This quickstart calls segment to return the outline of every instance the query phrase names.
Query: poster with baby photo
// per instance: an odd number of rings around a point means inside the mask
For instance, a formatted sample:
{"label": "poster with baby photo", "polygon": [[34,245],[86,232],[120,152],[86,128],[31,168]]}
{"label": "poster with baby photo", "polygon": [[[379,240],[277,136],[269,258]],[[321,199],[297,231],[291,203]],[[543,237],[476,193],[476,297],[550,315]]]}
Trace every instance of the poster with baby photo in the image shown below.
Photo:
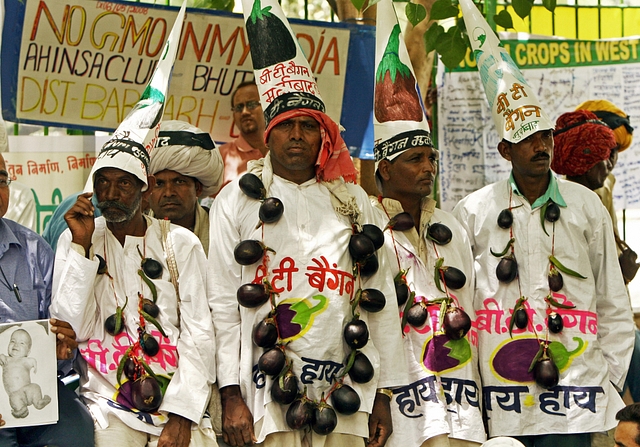
{"label": "poster with baby photo", "polygon": [[51,330],[48,319],[15,323],[0,324],[0,367],[2,375],[2,387],[0,387],[0,413],[6,424],[3,428],[49,424],[58,421],[56,340],[55,335]]}

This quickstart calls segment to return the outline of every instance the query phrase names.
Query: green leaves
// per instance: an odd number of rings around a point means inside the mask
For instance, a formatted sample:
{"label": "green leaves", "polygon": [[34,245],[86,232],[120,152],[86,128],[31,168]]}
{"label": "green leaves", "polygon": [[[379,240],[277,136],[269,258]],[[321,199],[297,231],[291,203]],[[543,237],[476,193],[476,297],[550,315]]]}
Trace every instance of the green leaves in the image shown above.
{"label": "green leaves", "polygon": [[545,214],[550,202],[548,201],[541,207],[540,216],[541,225],[543,229],[543,230],[548,237],[549,235],[549,234],[546,229],[545,222]]}
{"label": "green leaves", "polygon": [[549,295],[544,299],[547,301],[549,305],[557,308],[566,309],[572,309],[576,307],[575,305],[568,305],[560,303],[551,296],[553,295]]}
{"label": "green leaves", "polygon": [[534,357],[532,361],[528,370],[529,373],[533,371],[537,363],[542,357],[546,350],[546,345],[544,342],[540,342],[540,346],[538,351]]}
{"label": "green leaves", "polygon": [[432,20],[440,20],[453,17],[457,17],[459,13],[459,10],[457,6],[453,6],[451,0],[437,0],[432,6],[429,19]]}
{"label": "green leaves", "polygon": [[523,296],[521,296],[516,302],[516,303],[513,309],[512,314],[509,325],[509,335],[512,336],[512,332],[513,328],[515,325],[516,320],[515,316],[517,311],[521,309],[526,309],[524,305],[524,304],[527,300],[527,298]]}
{"label": "green leaves", "polygon": [[195,0],[193,6],[193,7],[198,8],[218,10],[222,10],[232,12],[234,8],[234,0]]}
{"label": "green leaves", "polygon": [[407,318],[409,310],[415,303],[414,304],[415,295],[415,291],[411,291],[408,299],[403,310],[403,314],[401,322],[401,329],[403,337],[404,337],[404,329],[407,324]]}
{"label": "green leaves", "polygon": [[543,6],[548,10],[553,13],[556,7],[556,0],[543,0]]}
{"label": "green leaves", "polygon": [[157,290],[155,285],[147,276],[142,269],[138,269],[138,274],[148,286],[152,294],[152,298],[154,304],[157,300]]}
{"label": "green leaves", "polygon": [[426,18],[427,12],[423,5],[408,2],[405,8],[405,12],[408,20],[414,27]]}
{"label": "green leaves", "polygon": [[570,269],[562,264],[555,256],[551,255],[549,258],[550,262],[559,270],[563,273],[575,277],[582,279],[586,279],[586,277],[575,271]]}
{"label": "green leaves", "polygon": [[440,54],[442,62],[450,69],[457,67],[464,58],[467,50],[468,40],[463,37],[461,30],[458,26],[453,26],[445,33],[444,33],[437,38],[435,47],[437,52]]}
{"label": "green leaves", "polygon": [[[340,374],[336,376],[339,379],[347,375],[354,363],[355,359],[355,357],[358,351],[354,348],[349,355],[345,366]],[[284,384],[282,384],[281,388],[284,388]]]}
{"label": "green leaves", "polygon": [[519,17],[523,19],[529,15],[531,11],[533,4],[533,0],[513,0],[512,5],[516,13]]}
{"label": "green leaves", "polygon": [[445,33],[444,28],[435,21],[428,29],[423,36],[425,44],[425,49],[427,54],[428,53],[436,49],[436,41],[441,35]]}
{"label": "green leaves", "polygon": [[362,11],[366,0],[351,0],[351,2],[355,8],[359,11]]}
{"label": "green leaves", "polygon": [[498,253],[494,252],[490,247],[490,250],[491,254],[496,257],[502,257],[506,255],[506,254],[512,246],[515,241],[515,238],[511,238],[508,242],[506,246],[502,252]]}
{"label": "green leaves", "polygon": [[441,268],[444,262],[444,258],[440,257],[441,258],[438,258],[435,264],[434,271],[434,282],[437,288],[443,293],[445,293],[445,292],[442,287],[441,282]]}
{"label": "green leaves", "polygon": [[510,14],[507,10],[503,10],[498,14],[493,16],[493,19],[496,24],[506,29],[514,28],[513,27],[513,22],[512,18]]}
{"label": "green leaves", "polygon": [[140,309],[140,313],[144,318],[144,319],[148,321],[156,327],[162,335],[166,338],[167,336],[166,332],[164,330],[158,321],[153,317],[144,311]]}

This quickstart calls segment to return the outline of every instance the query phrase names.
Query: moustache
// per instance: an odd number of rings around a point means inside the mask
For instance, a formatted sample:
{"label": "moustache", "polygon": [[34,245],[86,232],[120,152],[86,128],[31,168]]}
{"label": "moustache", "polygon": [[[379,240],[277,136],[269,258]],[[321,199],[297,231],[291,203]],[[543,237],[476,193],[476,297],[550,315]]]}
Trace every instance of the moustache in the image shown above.
{"label": "moustache", "polygon": [[109,208],[114,208],[120,210],[124,212],[129,212],[130,208],[123,204],[119,202],[115,201],[102,201],[97,204],[97,207],[101,210]]}
{"label": "moustache", "polygon": [[546,159],[545,160],[550,158],[549,154],[545,153],[546,152],[542,152],[537,154],[533,157],[532,157],[531,161],[537,161],[542,159]]}

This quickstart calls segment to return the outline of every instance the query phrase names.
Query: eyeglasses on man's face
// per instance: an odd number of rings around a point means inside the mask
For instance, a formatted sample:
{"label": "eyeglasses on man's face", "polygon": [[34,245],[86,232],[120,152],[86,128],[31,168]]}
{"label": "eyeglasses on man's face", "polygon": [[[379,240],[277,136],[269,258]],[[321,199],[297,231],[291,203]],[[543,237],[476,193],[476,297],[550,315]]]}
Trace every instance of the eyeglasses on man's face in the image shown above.
{"label": "eyeglasses on man's face", "polygon": [[0,188],[6,188],[11,184],[12,180],[6,175],[0,174]]}
{"label": "eyeglasses on man's face", "polygon": [[244,109],[246,106],[247,110],[251,111],[255,109],[261,105],[259,101],[249,101],[245,103],[239,103],[232,107],[232,111],[239,113],[243,112]]}

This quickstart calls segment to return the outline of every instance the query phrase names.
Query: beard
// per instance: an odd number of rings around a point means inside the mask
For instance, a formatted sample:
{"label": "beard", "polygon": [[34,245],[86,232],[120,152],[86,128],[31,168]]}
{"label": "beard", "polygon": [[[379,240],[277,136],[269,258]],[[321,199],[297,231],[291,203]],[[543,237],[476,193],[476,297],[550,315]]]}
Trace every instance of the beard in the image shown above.
{"label": "beard", "polygon": [[130,221],[140,207],[142,195],[139,193],[133,203],[129,206],[117,201],[107,201],[99,202],[97,205],[106,221],[109,223],[121,223]]}

